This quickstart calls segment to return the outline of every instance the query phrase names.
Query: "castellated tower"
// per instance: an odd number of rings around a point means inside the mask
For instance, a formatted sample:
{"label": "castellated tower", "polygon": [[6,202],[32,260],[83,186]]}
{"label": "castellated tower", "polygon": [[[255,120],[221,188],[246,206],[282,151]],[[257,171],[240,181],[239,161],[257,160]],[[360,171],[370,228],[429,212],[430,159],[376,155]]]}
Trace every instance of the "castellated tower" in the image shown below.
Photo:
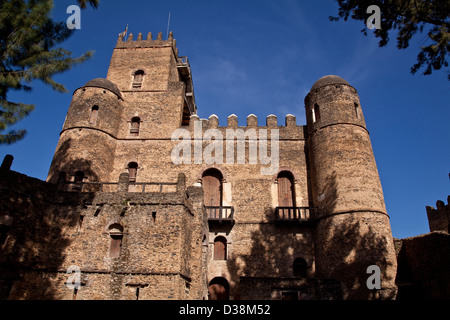
{"label": "castellated tower", "polygon": [[344,284],[349,298],[373,298],[373,291],[368,290],[366,281],[372,272],[367,273],[367,268],[373,264],[381,269],[381,289],[378,293],[385,299],[395,293],[396,258],[390,226],[378,173],[369,136],[356,90],[345,80],[336,76],[325,76],[314,84],[305,99],[308,138],[307,145],[311,183],[311,201],[318,210],[317,223],[315,231],[316,276],[341,280]]}
{"label": "castellated tower", "polygon": [[[5,206],[3,221],[24,225],[18,234],[35,235],[34,218],[41,231],[36,234],[57,233],[49,237],[59,244],[39,255],[43,260],[35,272],[51,275],[44,278],[24,271],[31,281],[19,276],[6,279],[9,297],[43,297],[42,288],[49,288],[50,298],[61,299],[346,299],[392,298],[395,293],[396,260],[388,217],[370,140],[356,90],[340,77],[330,76],[318,79],[305,99],[307,125],[297,125],[295,116],[287,114],[282,124],[275,115],[268,115],[264,122],[251,113],[244,124],[233,114],[227,117],[225,126],[221,126],[216,115],[201,120],[197,114],[191,70],[187,57],[179,56],[172,32],[165,41],[160,32],[154,40],[150,32],[145,40],[140,33],[135,40],[131,33],[126,41],[120,35],[114,49],[106,77],[91,80],[75,90],[47,178],[38,189],[47,190],[49,195],[35,197],[36,204],[29,210],[17,213],[13,207],[22,200],[5,194],[9,207]],[[82,276],[81,288],[70,290],[65,285],[68,266],[78,266]],[[12,233],[4,247],[5,257],[11,256],[29,242],[16,242]],[[367,286],[370,265],[380,268],[381,288]],[[33,258],[27,266],[19,259],[17,265],[7,267],[8,272],[34,265]],[[41,213],[49,221],[48,230],[40,222]],[[36,193],[34,189],[20,193],[28,196]],[[14,182],[14,173],[3,171]],[[44,285],[41,279],[53,279]]]}
{"label": "castellated tower", "polygon": [[159,147],[150,142],[154,139],[170,139],[172,132],[178,127],[189,124],[190,116],[197,113],[189,63],[186,57],[179,57],[176,42],[171,31],[167,40],[163,40],[161,31],[155,40],[150,32],[145,41],[140,33],[134,41],[130,33],[126,42],[120,35],[114,50],[106,78],[93,79],[74,92],[72,100],[49,173],[47,181],[55,183],[65,174],[68,181],[116,181],[118,176],[131,165],[136,167],[142,179],[150,171],[142,166],[144,154],[155,156]]}

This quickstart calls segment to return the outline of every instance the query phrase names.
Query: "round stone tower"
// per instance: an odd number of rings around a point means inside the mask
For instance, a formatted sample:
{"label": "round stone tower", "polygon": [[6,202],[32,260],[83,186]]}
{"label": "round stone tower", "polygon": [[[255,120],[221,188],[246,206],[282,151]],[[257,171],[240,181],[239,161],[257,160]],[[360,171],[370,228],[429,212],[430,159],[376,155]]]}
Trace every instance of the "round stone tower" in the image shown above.
{"label": "round stone tower", "polygon": [[[345,80],[337,76],[328,75],[318,80],[312,87],[305,99],[307,123],[307,149],[310,173],[311,199],[313,206],[317,208],[315,235],[316,276],[320,278],[336,279],[342,282],[344,289],[344,296],[348,299],[392,298],[395,294],[396,257],[389,219],[386,211],[382,189],[368,132],[356,90]],[[378,273],[371,268],[379,269],[381,288],[377,289]]]}
{"label": "round stone tower", "polygon": [[62,177],[67,181],[75,181],[78,175],[79,181],[114,181],[116,177],[109,177],[109,173],[113,171],[114,157],[117,136],[121,119],[122,105],[123,98],[117,86],[107,79],[99,78],[90,81],[74,92],[72,99],[49,172],[47,182],[57,183]]}

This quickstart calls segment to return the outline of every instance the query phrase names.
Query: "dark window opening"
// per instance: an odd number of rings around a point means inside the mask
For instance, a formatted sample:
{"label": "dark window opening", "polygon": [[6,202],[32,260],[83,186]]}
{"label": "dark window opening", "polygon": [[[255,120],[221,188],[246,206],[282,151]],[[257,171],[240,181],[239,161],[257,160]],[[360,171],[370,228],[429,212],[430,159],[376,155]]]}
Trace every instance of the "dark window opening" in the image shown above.
{"label": "dark window opening", "polygon": [[320,120],[320,109],[318,104],[316,104],[314,105],[313,114],[313,123],[321,121]]}
{"label": "dark window opening", "polygon": [[142,70],[138,70],[134,73],[132,87],[135,89],[140,89],[142,86],[143,79],[144,73],[144,71]]}
{"label": "dark window opening", "polygon": [[131,162],[128,164],[129,182],[135,182],[136,180],[138,165],[136,162]]}
{"label": "dark window opening", "polygon": [[135,136],[139,136],[140,122],[140,118],[138,117],[134,117],[131,119],[130,134],[130,135]]}
{"label": "dark window opening", "polygon": [[84,172],[82,171],[77,171],[75,174],[74,179],[74,183],[72,187],[72,190],[75,191],[81,191],[82,189],[84,176]]}
{"label": "dark window opening", "polygon": [[298,277],[305,278],[307,277],[307,264],[305,259],[301,258],[296,258],[293,263],[293,271],[294,277]]}
{"label": "dark window opening", "polygon": [[360,112],[359,105],[356,103],[354,103],[355,113],[357,119],[360,119]]}
{"label": "dark window opening", "polygon": [[91,124],[95,124],[97,123],[98,113],[99,107],[96,105],[95,105],[91,108],[91,112],[89,122]]}

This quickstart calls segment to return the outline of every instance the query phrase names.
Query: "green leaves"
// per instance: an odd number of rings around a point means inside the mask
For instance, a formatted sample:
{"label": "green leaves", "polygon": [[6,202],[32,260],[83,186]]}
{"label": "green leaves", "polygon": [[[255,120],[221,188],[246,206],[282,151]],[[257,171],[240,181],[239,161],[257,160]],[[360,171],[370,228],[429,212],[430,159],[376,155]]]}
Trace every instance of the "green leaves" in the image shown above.
{"label": "green leaves", "polygon": [[[329,17],[330,21],[337,21],[341,19],[345,21],[350,17],[355,20],[360,20],[365,23],[368,16],[366,12],[367,7],[371,5],[378,5],[381,9],[381,29],[374,30],[374,35],[379,38],[379,47],[386,46],[390,39],[389,34],[391,31],[398,30],[396,39],[398,49],[404,49],[409,47],[411,38],[417,33],[421,33],[425,30],[431,28],[427,33],[421,44],[419,53],[417,57],[417,62],[411,69],[411,73],[414,74],[420,69],[424,69],[423,74],[427,75],[431,74],[433,70],[438,70],[444,67],[448,67],[447,57],[450,50],[450,20],[449,16],[450,8],[450,1],[445,0],[337,0],[339,6],[338,17]],[[367,36],[367,28],[360,30]],[[450,72],[448,78],[450,81]]]}
{"label": "green leaves", "polygon": [[[92,56],[92,52],[88,52],[77,58],[73,58],[71,52],[58,46],[72,35],[73,31],[66,27],[66,23],[54,21],[50,18],[50,13],[53,7],[53,0],[3,0],[0,7],[0,54],[1,58],[0,67],[0,143],[13,143],[23,138],[26,132],[25,130],[14,130],[4,133],[9,127],[25,117],[34,109],[33,105],[12,102],[7,100],[7,94],[9,90],[18,90],[31,91],[31,80],[39,79],[59,92],[66,92],[65,87],[53,80],[53,76],[68,70]],[[88,4],[97,9],[99,0],[77,0],[80,7],[84,8]]]}

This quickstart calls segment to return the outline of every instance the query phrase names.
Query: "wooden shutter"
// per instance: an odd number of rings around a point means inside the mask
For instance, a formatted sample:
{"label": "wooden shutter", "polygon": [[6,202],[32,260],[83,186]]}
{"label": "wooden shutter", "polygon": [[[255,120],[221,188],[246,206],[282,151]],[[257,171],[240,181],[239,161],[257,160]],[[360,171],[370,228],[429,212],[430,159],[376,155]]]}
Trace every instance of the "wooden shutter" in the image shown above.
{"label": "wooden shutter", "polygon": [[222,237],[217,237],[214,242],[214,260],[226,260],[226,239]]}
{"label": "wooden shutter", "polygon": [[284,175],[280,175],[278,178],[278,198],[279,206],[282,207],[292,207],[294,206],[293,199],[293,191],[292,187],[293,187],[292,183],[288,176]]}
{"label": "wooden shutter", "polygon": [[205,206],[221,206],[221,182],[218,177],[211,175],[207,175],[203,177],[202,184],[204,192],[204,198]]}

